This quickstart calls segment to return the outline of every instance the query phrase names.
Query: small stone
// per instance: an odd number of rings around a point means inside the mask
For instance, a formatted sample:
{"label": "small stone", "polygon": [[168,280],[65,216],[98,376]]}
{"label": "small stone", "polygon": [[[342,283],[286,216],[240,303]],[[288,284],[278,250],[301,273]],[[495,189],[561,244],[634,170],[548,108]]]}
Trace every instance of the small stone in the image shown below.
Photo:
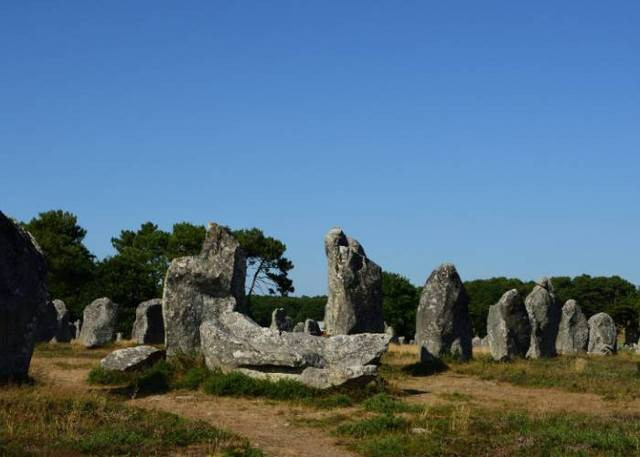
{"label": "small stone", "polygon": [[165,354],[164,350],[158,349],[152,346],[139,346],[115,350],[101,360],[100,364],[103,369],[111,371],[116,371],[127,372],[139,370],[151,366],[158,361],[164,358]]}
{"label": "small stone", "polygon": [[305,332],[305,322],[299,322],[294,325],[292,332],[297,333],[301,333]]}

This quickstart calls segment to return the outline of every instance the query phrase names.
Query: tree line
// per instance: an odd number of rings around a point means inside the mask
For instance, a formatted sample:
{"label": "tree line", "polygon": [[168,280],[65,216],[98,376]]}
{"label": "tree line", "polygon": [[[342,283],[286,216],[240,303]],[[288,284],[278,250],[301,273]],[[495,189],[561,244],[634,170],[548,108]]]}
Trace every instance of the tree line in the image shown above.
{"label": "tree line", "polygon": [[[205,226],[182,222],[174,224],[171,231],[164,231],[150,221],[145,223],[135,230],[124,230],[110,240],[116,254],[98,260],[84,245],[86,230],[80,226],[74,214],[61,210],[53,210],[41,213],[23,225],[36,239],[45,253],[48,266],[48,283],[51,296],[65,301],[74,318],[81,318],[84,307],[97,297],[107,296],[122,306],[118,330],[129,335],[135,315],[135,309],[140,302],[162,296],[162,282],[169,264],[175,257],[199,254],[206,232]],[[285,256],[286,246],[282,241],[266,235],[258,228],[232,230],[247,255],[247,307],[252,318],[262,325],[269,325],[273,309],[283,307],[295,323],[309,318],[322,321],[327,297],[288,296],[296,291],[288,275],[295,265]],[[607,312],[618,325],[627,329],[627,333],[637,332],[640,306],[640,291],[634,284],[618,276],[600,277],[582,275],[575,277],[552,277],[556,298],[560,304],[571,298],[576,299],[587,317],[599,312]],[[412,340],[415,330],[415,316],[422,287],[415,286],[405,277],[397,273],[383,272],[383,310],[385,321],[396,329],[396,334]],[[489,307],[497,302],[503,293],[515,287],[524,297],[534,288],[534,282],[514,278],[498,277],[464,282],[470,301],[469,309],[475,335],[486,336],[486,321]]]}

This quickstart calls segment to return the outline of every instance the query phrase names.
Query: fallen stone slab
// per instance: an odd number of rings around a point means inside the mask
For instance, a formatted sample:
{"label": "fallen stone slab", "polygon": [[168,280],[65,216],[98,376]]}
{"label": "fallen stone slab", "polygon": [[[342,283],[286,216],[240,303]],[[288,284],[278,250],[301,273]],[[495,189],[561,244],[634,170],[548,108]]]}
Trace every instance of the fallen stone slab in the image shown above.
{"label": "fallen stone slab", "polygon": [[165,351],[152,346],[142,345],[139,346],[115,350],[101,360],[100,365],[104,370],[125,372],[136,371],[148,367],[154,364],[158,361],[164,359],[165,355]]}
{"label": "fallen stone slab", "polygon": [[274,380],[283,379],[292,379],[312,387],[325,388],[351,383],[360,383],[367,382],[376,377],[381,355],[387,350],[390,337],[383,333],[367,333],[352,335],[338,335],[328,338],[301,333],[280,332],[260,326],[244,315],[236,312],[229,312],[203,323],[200,328],[201,351],[204,356],[207,367],[211,369],[238,370],[252,377]]}

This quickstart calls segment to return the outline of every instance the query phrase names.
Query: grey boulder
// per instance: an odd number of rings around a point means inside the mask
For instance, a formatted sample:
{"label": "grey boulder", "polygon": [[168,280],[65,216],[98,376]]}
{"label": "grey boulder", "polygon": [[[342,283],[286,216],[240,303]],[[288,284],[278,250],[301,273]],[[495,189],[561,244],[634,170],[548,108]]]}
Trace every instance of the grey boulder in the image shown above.
{"label": "grey boulder", "polygon": [[588,320],[589,332],[588,353],[592,354],[607,355],[617,353],[617,332],[615,323],[611,317],[605,313],[599,313],[594,315]]}
{"label": "grey boulder", "polygon": [[0,212],[0,380],[25,380],[28,376],[28,371],[38,329],[38,318],[44,314],[49,303],[49,299],[46,283],[46,269],[44,255],[33,237],[18,224]]}
{"label": "grey boulder", "polygon": [[326,234],[324,242],[328,265],[328,298],[325,310],[325,332],[330,335],[384,332],[384,324],[382,310],[382,269],[367,257],[363,248],[357,241],[346,236],[340,228],[333,228]]}
{"label": "grey boulder", "polygon": [[454,265],[450,264],[443,264],[433,271],[427,280],[421,294],[416,316],[416,330],[415,341],[420,346],[421,362],[440,358],[448,353],[463,361],[472,358],[472,329],[468,309],[469,299],[459,275]]}
{"label": "grey boulder", "polygon": [[556,340],[556,349],[557,353],[566,355],[575,354],[586,351],[589,337],[589,327],[586,319],[580,307],[575,300],[569,299],[562,307],[558,333]]}
{"label": "grey boulder", "polygon": [[551,280],[545,277],[539,280],[532,291],[525,299],[525,305],[528,313],[531,326],[530,346],[525,357],[535,359],[542,357],[552,357],[556,355],[556,340],[560,318],[560,310],[556,303]]}
{"label": "grey boulder", "polygon": [[150,366],[165,357],[165,350],[158,349],[152,346],[141,345],[139,346],[115,350],[101,360],[100,365],[103,369],[111,371],[119,371],[123,372],[136,371]]}
{"label": "grey boulder", "polygon": [[115,329],[117,321],[119,306],[106,296],[95,300],[84,309],[83,314],[83,323],[80,335],[81,344],[88,348],[100,347],[113,341],[115,337]]}
{"label": "grey boulder", "polygon": [[132,339],[139,344],[159,344],[164,343],[164,324],[162,312],[162,299],[152,299],[139,304],[136,310],[136,319],[133,326],[132,333]]}
{"label": "grey boulder", "polygon": [[303,322],[297,322],[293,328],[292,332],[298,333],[302,333],[305,332],[305,323]]}
{"label": "grey boulder", "polygon": [[380,358],[387,349],[390,338],[385,334],[373,334],[339,335],[327,338],[300,333],[281,332],[259,326],[245,315],[235,312],[228,312],[202,324],[200,330],[202,349],[206,364],[210,369],[237,370],[253,377],[272,380],[285,379],[292,379],[316,388],[327,388],[348,383],[360,383],[369,381],[376,376]]}
{"label": "grey boulder", "polygon": [[286,315],[286,310],[283,308],[275,308],[272,313],[272,318],[270,328],[277,331],[282,332],[290,332],[293,327],[293,323],[290,317]]}
{"label": "grey boulder", "polygon": [[487,336],[489,349],[494,360],[499,361],[508,361],[518,357],[524,357],[529,347],[531,328],[526,307],[520,294],[515,288],[506,292],[496,304],[490,306],[487,321]]}
{"label": "grey boulder", "polygon": [[202,322],[213,319],[218,315],[227,311],[242,310],[244,303],[244,291],[246,272],[246,257],[239,243],[227,228],[213,223],[209,227],[200,255],[173,259],[166,274],[163,295],[163,316],[165,328],[165,342],[168,356],[179,354],[197,354],[200,350],[200,334],[199,329]]}

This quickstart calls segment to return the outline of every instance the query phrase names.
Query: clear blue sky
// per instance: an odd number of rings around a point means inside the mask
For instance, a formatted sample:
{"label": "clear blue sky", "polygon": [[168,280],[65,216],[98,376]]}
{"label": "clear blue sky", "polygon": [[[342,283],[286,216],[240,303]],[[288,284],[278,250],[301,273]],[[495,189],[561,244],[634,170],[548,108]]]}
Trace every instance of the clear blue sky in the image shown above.
{"label": "clear blue sky", "polygon": [[220,222],[236,228],[256,226],[286,242],[298,293],[323,293],[326,289],[326,266],[322,241],[325,231],[337,224],[362,243],[370,257],[385,269],[403,274],[419,285],[441,261],[454,261],[465,280],[502,275],[531,279],[543,275],[618,274],[640,284],[640,2],[388,1],[282,2],[46,1],[4,1],[0,6],[0,210],[25,221],[42,211],[59,207],[74,212],[88,232],[86,243],[99,257],[111,254],[110,236],[149,220],[168,230],[175,221]]}

